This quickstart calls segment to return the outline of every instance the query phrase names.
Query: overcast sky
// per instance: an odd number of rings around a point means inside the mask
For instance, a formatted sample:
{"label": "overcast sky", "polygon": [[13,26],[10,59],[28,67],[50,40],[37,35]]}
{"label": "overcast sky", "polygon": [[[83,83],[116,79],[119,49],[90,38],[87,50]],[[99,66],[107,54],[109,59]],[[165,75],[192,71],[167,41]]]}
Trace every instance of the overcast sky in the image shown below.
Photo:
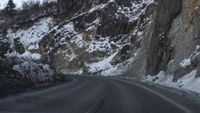
{"label": "overcast sky", "polygon": [[[16,4],[16,8],[21,8],[23,2],[26,1],[30,1],[28,0],[14,0],[12,1]],[[8,1],[9,0],[0,0],[0,9],[3,9],[6,5]],[[57,1],[55,0],[44,0],[47,1]],[[34,1],[39,1],[43,2],[43,0],[36,0]]]}

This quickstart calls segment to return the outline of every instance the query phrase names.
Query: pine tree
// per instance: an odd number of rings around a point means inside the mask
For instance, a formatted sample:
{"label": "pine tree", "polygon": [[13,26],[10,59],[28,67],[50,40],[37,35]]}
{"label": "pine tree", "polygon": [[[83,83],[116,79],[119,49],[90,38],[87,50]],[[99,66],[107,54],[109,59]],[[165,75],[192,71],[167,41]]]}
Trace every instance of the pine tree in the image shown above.
{"label": "pine tree", "polygon": [[13,11],[16,6],[13,1],[14,0],[9,0],[7,5],[5,9],[8,11]]}

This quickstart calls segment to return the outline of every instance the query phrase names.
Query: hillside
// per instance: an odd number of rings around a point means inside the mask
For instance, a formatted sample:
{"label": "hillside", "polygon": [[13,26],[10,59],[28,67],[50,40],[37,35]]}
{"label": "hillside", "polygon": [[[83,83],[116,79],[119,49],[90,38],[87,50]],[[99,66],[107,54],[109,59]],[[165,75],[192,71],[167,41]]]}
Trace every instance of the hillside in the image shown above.
{"label": "hillside", "polygon": [[17,12],[7,13],[2,11],[0,21],[0,46],[1,75],[5,76],[10,75],[21,75],[25,78],[29,78],[32,80],[42,80],[51,79],[56,73],[75,74],[104,75],[106,76],[121,75],[142,79],[176,87],[186,87],[186,89],[191,89],[200,90],[192,83],[199,84],[200,81],[198,80],[200,68],[199,51],[200,50],[199,39],[199,0],[128,0],[124,1],[118,0],[74,0],[68,1],[62,0],[58,0],[57,3],[50,3],[43,6],[33,7],[29,9]]}
{"label": "hillside", "polygon": [[[13,69],[23,74],[22,68],[29,66],[32,67],[33,62],[39,62],[44,64],[45,68],[48,68],[47,64],[52,66],[57,72],[73,73],[104,74],[102,75],[116,74],[120,74],[120,72],[124,71],[126,66],[133,61],[132,57],[136,56],[137,52],[139,51],[140,41],[142,38],[143,33],[142,29],[149,23],[151,15],[146,14],[146,9],[154,2],[150,0],[134,1],[135,2],[128,1],[125,3],[118,1],[108,0],[110,1],[97,1],[88,3],[83,1],[83,3],[77,4],[71,9],[73,11],[66,11],[60,6],[62,11],[57,14],[51,15],[53,11],[48,14],[46,12],[39,14],[34,14],[24,17],[17,17],[27,21],[32,21],[31,23],[17,20],[11,28],[7,28],[4,34],[2,34],[2,38],[5,39],[8,44],[9,53],[6,50],[4,56],[18,61],[16,66],[14,65]],[[83,9],[76,9],[81,6]],[[6,20],[4,24],[8,24]],[[21,16],[26,15],[22,13]],[[30,12],[28,11],[23,13]]]}

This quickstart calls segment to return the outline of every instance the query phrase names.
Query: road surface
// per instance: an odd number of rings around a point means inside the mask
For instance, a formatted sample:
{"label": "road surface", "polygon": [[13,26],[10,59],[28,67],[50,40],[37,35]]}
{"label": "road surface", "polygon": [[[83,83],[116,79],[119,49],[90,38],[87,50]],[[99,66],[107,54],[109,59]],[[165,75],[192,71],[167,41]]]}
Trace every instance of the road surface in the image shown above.
{"label": "road surface", "polygon": [[190,112],[187,108],[183,107],[175,102],[164,96],[152,90],[140,85],[123,80],[117,80],[108,78],[100,77],[85,77],[77,76],[71,78],[73,79],[71,82],[40,91],[32,92],[27,93],[16,96],[10,97],[0,100],[0,113],[188,113]]}

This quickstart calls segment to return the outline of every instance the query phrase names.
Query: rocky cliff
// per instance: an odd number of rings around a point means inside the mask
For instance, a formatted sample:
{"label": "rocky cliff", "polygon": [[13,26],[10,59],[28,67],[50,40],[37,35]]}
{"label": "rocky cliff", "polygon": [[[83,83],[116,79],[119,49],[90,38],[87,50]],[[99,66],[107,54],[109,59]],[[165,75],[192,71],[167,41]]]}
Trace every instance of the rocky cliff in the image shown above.
{"label": "rocky cliff", "polygon": [[[175,81],[187,74],[195,70],[199,70],[199,42],[198,40],[199,34],[199,13],[198,15],[199,9],[199,3],[200,1],[196,0],[170,0],[166,1],[162,0],[158,0],[158,3],[154,21],[153,29],[154,29],[152,33],[147,51],[147,57],[146,74],[150,74],[153,75],[157,74],[161,71],[165,71],[167,75],[172,75],[174,76],[173,80]],[[196,77],[198,77],[199,71],[197,71]]]}
{"label": "rocky cliff", "polygon": [[[137,56],[137,53],[140,49],[142,37],[144,33],[143,29],[149,25],[152,11],[154,4],[152,0],[128,0],[125,2],[118,0],[100,0],[90,1],[80,0],[68,2],[61,0],[56,4],[51,4],[50,7],[44,7],[36,9],[35,8],[24,11],[18,12],[11,15],[3,12],[3,17],[2,24],[6,27],[2,28],[1,38],[3,45],[2,57],[10,60],[15,63],[11,65],[12,69],[26,76],[29,75],[33,76],[33,73],[26,74],[32,69],[33,71],[39,67],[46,70],[47,74],[53,73],[53,70],[56,72],[71,73],[79,73],[111,75],[121,74],[132,61],[134,56]],[[34,77],[39,75],[34,72]],[[145,13],[148,9],[149,13]],[[49,73],[48,70],[52,70]]]}
{"label": "rocky cliff", "polygon": [[48,6],[33,8],[24,11],[16,12],[12,15],[2,12],[2,17],[0,18],[1,30],[0,34],[1,42],[1,60],[8,65],[9,69],[26,76],[27,75],[38,78],[37,75],[53,75],[54,72],[86,74],[115,75],[124,75],[142,77],[145,75],[155,75],[164,70],[165,76],[174,75],[173,80],[175,81],[192,71],[196,70],[198,77],[199,69],[199,53],[200,47],[198,38],[200,37],[199,31],[199,0],[128,0],[124,1],[118,0],[73,0],[69,1],[61,0],[54,4],[47,4]]}

